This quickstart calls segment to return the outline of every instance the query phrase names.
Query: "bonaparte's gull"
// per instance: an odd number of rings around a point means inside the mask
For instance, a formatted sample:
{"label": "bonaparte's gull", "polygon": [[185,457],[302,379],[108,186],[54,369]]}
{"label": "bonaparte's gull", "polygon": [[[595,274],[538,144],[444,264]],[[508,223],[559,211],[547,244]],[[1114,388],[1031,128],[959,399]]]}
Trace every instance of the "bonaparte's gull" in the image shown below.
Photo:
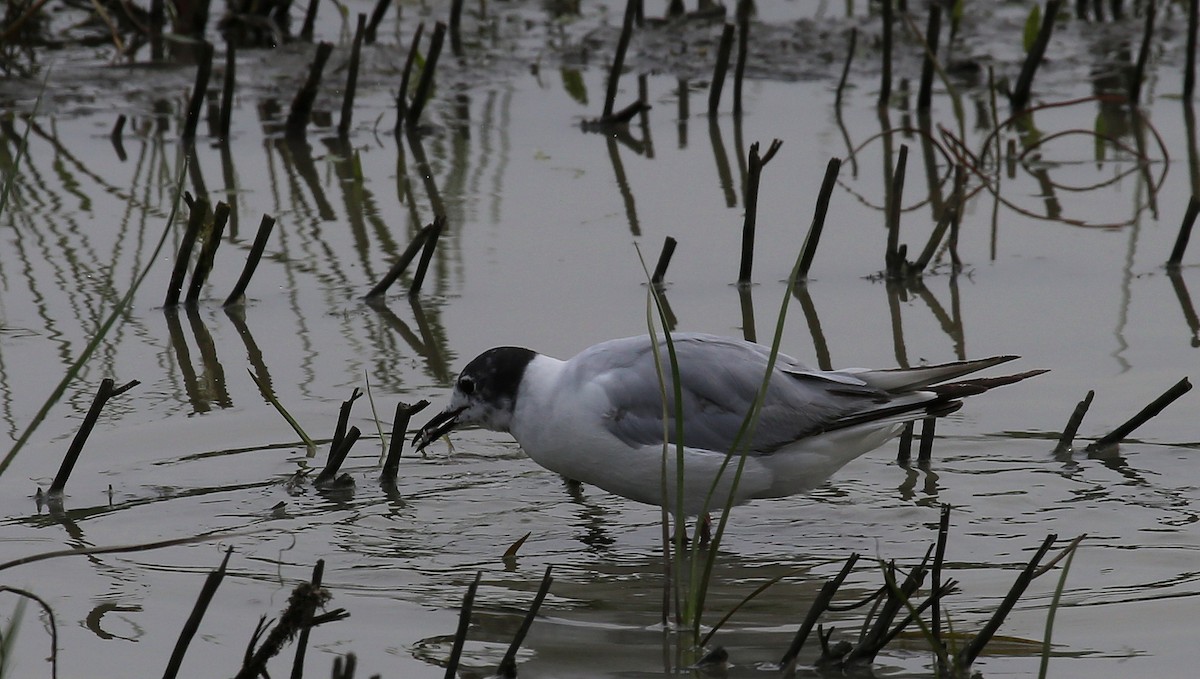
{"label": "bonaparte's gull", "polygon": [[[729,453],[746,454],[744,470],[733,492],[734,505],[756,498],[783,497],[813,489],[850,461],[897,435],[906,421],[946,415],[962,407],[961,398],[1045,372],[1034,371],[1000,377],[948,381],[1017,358],[1004,356],[913,368],[812,370],[793,358],[779,353],[753,433],[732,447],[764,379],[770,348],[744,340],[699,333],[672,333],[682,393],[683,509],[685,516],[700,515],[715,478],[721,476],[707,508],[720,509],[730,494],[738,457],[719,473]],[[564,361],[518,347],[497,347],[484,352],[469,363],[456,380],[450,404],[420,430],[412,442],[419,450],[460,425],[475,424],[494,431],[510,432],[529,457],[547,469],[639,502],[676,509],[676,427],[672,377],[665,338],[657,338],[664,376],[661,384],[650,336],[603,341]],[[667,442],[664,485],[664,436]]]}

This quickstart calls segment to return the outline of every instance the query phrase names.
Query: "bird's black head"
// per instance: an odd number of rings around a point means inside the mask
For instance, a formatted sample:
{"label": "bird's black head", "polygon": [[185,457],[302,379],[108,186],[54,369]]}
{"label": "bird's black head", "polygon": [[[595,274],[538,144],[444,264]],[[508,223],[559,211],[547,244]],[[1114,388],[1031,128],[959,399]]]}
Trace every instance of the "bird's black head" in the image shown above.
{"label": "bird's black head", "polygon": [[414,446],[420,449],[459,426],[466,424],[477,424],[491,430],[504,432],[508,430],[526,368],[537,354],[531,350],[518,347],[497,347],[486,351],[475,358],[463,369],[456,381],[450,403],[443,411],[428,422],[418,433],[413,442]]}

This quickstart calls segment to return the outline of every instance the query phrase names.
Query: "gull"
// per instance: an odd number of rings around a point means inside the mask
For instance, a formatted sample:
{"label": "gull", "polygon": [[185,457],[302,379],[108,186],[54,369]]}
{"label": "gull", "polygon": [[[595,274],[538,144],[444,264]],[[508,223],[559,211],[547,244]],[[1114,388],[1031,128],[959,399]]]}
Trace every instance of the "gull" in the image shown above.
{"label": "gull", "polygon": [[[672,333],[681,398],[682,427],[676,421],[675,391],[666,337],[645,335],[601,342],[564,361],[525,348],[506,346],[489,349],[468,363],[455,382],[449,405],[419,430],[412,442],[419,451],[456,428],[468,424],[511,434],[531,460],[554,472],[638,502],[665,507],[670,513],[697,516],[726,505],[804,493],[822,484],[844,465],[898,435],[907,421],[947,415],[962,407],[962,398],[1043,373],[1038,370],[996,377],[950,381],[1017,358],[1009,355],[911,368],[815,370],[784,354],[777,354],[758,415],[746,433],[738,435],[766,377],[771,348],[744,340],[702,333]],[[678,442],[682,441],[682,484],[677,474]],[[744,467],[735,484],[735,470],[744,455]]]}

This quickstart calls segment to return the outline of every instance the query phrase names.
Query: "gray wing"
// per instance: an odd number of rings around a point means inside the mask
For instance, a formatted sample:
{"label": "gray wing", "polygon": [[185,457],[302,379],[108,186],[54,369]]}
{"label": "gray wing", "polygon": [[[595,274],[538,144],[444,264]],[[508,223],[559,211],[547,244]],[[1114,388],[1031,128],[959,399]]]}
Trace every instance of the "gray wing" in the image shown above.
{"label": "gray wing", "polygon": [[[684,445],[720,451],[729,451],[762,383],[769,356],[767,347],[730,338],[692,333],[677,333],[672,336],[680,370]],[[749,451],[753,453],[767,453],[807,435],[826,430],[845,417],[888,401],[890,394],[846,373],[818,373],[807,370],[800,362],[782,354],[778,357]],[[629,445],[661,445],[663,438],[663,411],[659,382],[649,336],[609,341],[592,347],[569,361],[565,378],[595,384],[605,392],[611,408],[602,416],[609,431]],[[669,359],[665,345],[659,344],[666,377],[669,421],[668,442],[675,443],[673,386],[669,373]]]}

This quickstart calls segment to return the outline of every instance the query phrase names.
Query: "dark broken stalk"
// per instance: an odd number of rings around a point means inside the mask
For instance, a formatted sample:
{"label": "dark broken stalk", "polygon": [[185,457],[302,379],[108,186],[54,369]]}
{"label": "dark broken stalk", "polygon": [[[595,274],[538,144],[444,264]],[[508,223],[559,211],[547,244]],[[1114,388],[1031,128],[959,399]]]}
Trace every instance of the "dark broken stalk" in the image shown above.
{"label": "dark broken stalk", "polygon": [[652,285],[662,285],[669,264],[677,245],[677,240],[670,236],[667,236],[664,241],[663,248],[658,259],[651,280]]}
{"label": "dark broken stalk", "polygon": [[1136,107],[1139,103],[1146,64],[1148,60],[1154,28],[1156,2],[1145,3],[1145,20],[1143,36],[1130,84],[1129,98],[1131,106]]}
{"label": "dark broken stalk", "polygon": [[516,663],[516,656],[529,630],[538,611],[544,600],[553,581],[551,574],[552,566],[547,566],[543,579],[528,612],[513,639],[497,670],[497,676],[507,679],[513,679],[517,678]]}
{"label": "dark broken stalk", "polygon": [[1183,97],[1185,101],[1191,101],[1193,96],[1195,83],[1195,62],[1198,27],[1200,11],[1200,0],[1189,0],[1187,4],[1187,17],[1186,60],[1184,74]]}
{"label": "dark broken stalk", "polygon": [[229,307],[242,300],[246,289],[260,261],[276,220],[269,215],[264,214],[242,271],[233,289],[223,304],[224,307]]}
{"label": "dark broken stalk", "polygon": [[227,565],[232,553],[232,547],[229,547],[218,569],[210,572],[206,578],[192,611],[185,623],[171,655],[162,679],[173,679],[177,675],[187,649],[195,635],[210,603],[226,572]]}
{"label": "dark broken stalk", "polygon": [[100,385],[89,409],[60,466],[59,470],[49,488],[49,492],[53,494],[61,494],[84,446],[98,419],[103,408],[109,399],[119,395],[140,384],[136,379],[116,388],[114,381],[109,378],[105,378]]}
{"label": "dark broken stalk", "polygon": [[959,668],[969,668],[995,634],[1033,578],[1039,563],[1057,539],[1056,535],[1052,534],[1047,536],[1026,567],[1017,578],[1009,592],[980,632],[958,651],[955,660]]}
{"label": "dark broken stalk", "polygon": [[226,46],[225,73],[224,71],[218,130],[218,134],[223,141],[228,142],[230,129],[233,104],[233,97],[236,80],[236,50],[233,41],[227,41]]}
{"label": "dark broken stalk", "polygon": [[936,253],[937,249],[955,217],[957,206],[949,205],[942,210],[941,215],[924,248],[918,258],[913,264],[913,268],[916,273],[922,273]]}
{"label": "dark broken stalk", "polygon": [[427,56],[418,81],[411,105],[406,112],[405,123],[410,128],[414,128],[417,124],[431,94],[435,70],[444,41],[447,25],[442,22],[436,22]]}
{"label": "dark broken stalk", "polygon": [[110,138],[115,146],[120,146],[122,141],[123,131],[127,123],[127,116],[124,114],[119,114],[113,128],[110,133]]}
{"label": "dark broken stalk", "polygon": [[859,558],[858,553],[852,553],[836,577],[825,582],[822,586],[814,600],[805,618],[780,662],[783,676],[788,677],[794,675],[797,657],[805,641],[816,625],[819,618],[829,607],[837,591],[851,571]]}
{"label": "dark broken stalk", "polygon": [[330,452],[330,457],[332,458],[336,450],[341,444],[345,436],[348,428],[348,421],[352,409],[353,403],[361,397],[363,393],[358,387],[352,389],[352,395],[340,405],[338,419],[335,427],[335,431],[331,441]]}
{"label": "dark broken stalk", "polygon": [[1061,0],[1047,0],[1041,26],[1034,42],[1026,56],[1013,91],[1009,93],[1010,105],[1013,110],[1018,111],[1024,110],[1027,106],[1035,73],[1043,57],[1053,31],[1054,23],[1061,4]]}
{"label": "dark broken stalk", "polygon": [[846,57],[836,91],[835,100],[835,109],[840,110],[843,97],[844,90],[855,51],[857,38],[857,27],[852,27],[850,32],[849,43]]}
{"label": "dark broken stalk", "polygon": [[337,478],[337,473],[347,457],[350,450],[361,436],[360,430],[356,426],[352,426],[331,450],[325,467],[314,480],[314,486],[319,487],[338,486],[349,485],[353,483],[352,479],[348,474]]}
{"label": "dark broken stalk", "polygon": [[416,256],[433,230],[433,224],[428,224],[420,230],[400,257],[384,276],[365,296],[366,301],[376,300],[384,295],[389,287],[401,276],[411,262]]}
{"label": "dark broken stalk", "polygon": [[[892,623],[903,606],[905,601],[910,599],[922,583],[927,572],[926,566],[935,547],[930,545],[921,562],[909,571],[898,591],[888,588],[886,598],[880,606],[870,628],[855,647],[845,656],[844,664],[850,664],[873,660],[886,643],[892,628]],[[894,576],[895,563],[881,564],[885,571],[885,577]]]}
{"label": "dark broken stalk", "polygon": [[354,99],[356,94],[358,75],[362,46],[366,27],[367,15],[360,12],[357,16],[356,29],[352,45],[349,63],[347,69],[347,79],[343,97],[340,121],[338,128],[339,137],[344,138],[348,136],[353,116]]}
{"label": "dark broken stalk", "polygon": [[928,111],[931,105],[932,87],[934,72],[934,59],[938,50],[941,14],[941,4],[937,2],[932,2],[928,4],[929,14],[926,33],[926,43],[930,51],[925,54],[921,74],[917,103],[917,111]]}
{"label": "dark broken stalk", "polygon": [[918,462],[929,462],[931,457],[937,418],[935,417],[930,417],[922,420],[922,426],[921,437],[918,454]]}
{"label": "dark broken stalk", "polygon": [[465,594],[461,608],[459,620],[450,655],[447,661],[445,675],[445,679],[456,679],[458,667],[470,622],[470,615],[475,595],[483,572],[477,571],[475,578]]}
{"label": "dark broken stalk", "polygon": [[331,679],[353,679],[356,669],[357,662],[356,655],[352,652],[342,656],[335,657],[331,677]]}
{"label": "dark broken stalk", "polygon": [[456,55],[461,55],[462,51],[461,32],[461,19],[464,2],[464,0],[451,0],[449,20],[449,29],[452,52]]}
{"label": "dark broken stalk", "polygon": [[610,120],[613,115],[619,80],[624,64],[625,57],[632,33],[636,16],[636,9],[640,0],[627,0],[624,14],[622,27],[608,79],[605,100],[602,115],[598,122],[604,122]]}
{"label": "dark broken stalk", "polygon": [[[301,679],[308,641],[310,625],[303,625],[299,632],[291,675],[292,679]],[[323,559],[319,559],[315,565],[309,586],[316,592],[320,592],[323,581],[323,574],[325,563]],[[304,623],[310,623],[315,614],[316,604],[309,604],[300,612]]]}
{"label": "dark broken stalk", "polygon": [[758,141],[752,144],[749,152],[748,171],[745,194],[745,212],[742,239],[741,259],[738,280],[739,287],[749,285],[752,271],[756,221],[756,210],[757,196],[762,170],[778,151],[782,144],[781,140],[775,139],[760,159]]}
{"label": "dark broken stalk", "polygon": [[398,473],[398,467],[405,441],[408,425],[412,416],[429,406],[429,401],[422,400],[412,405],[402,402],[398,403],[393,421],[392,436],[380,480],[384,483],[395,483]]}
{"label": "dark broken stalk", "polygon": [[293,100],[285,125],[285,136],[294,139],[303,138],[312,113],[313,105],[317,97],[323,70],[332,52],[333,44],[326,42],[322,42],[317,45],[317,49],[305,83],[297,93]]}
{"label": "dark broken stalk", "polygon": [[185,305],[194,305],[198,300],[206,280],[214,264],[216,252],[219,246],[230,211],[229,205],[223,202],[218,202],[214,211],[212,226],[203,244],[190,280],[188,291],[185,297]]}
{"label": "dark broken stalk", "polygon": [[407,114],[408,104],[408,92],[411,74],[424,28],[424,23],[420,23],[415,30],[402,73],[396,104],[397,108],[397,119],[394,132],[399,134]]}
{"label": "dark broken stalk", "polygon": [[1184,394],[1191,390],[1192,386],[1186,376],[1131,418],[1108,434],[1090,444],[1085,448],[1088,453],[1100,452],[1119,443],[1130,435],[1133,431],[1152,418]]}
{"label": "dark broken stalk", "polygon": [[208,83],[211,73],[213,53],[213,47],[209,42],[201,41],[199,47],[196,79],[188,105],[182,137],[185,141],[194,139],[200,116],[200,111],[204,102]]}
{"label": "dark broken stalk", "polygon": [[899,228],[908,149],[907,145],[902,144],[898,153],[889,200],[887,207],[887,242],[885,254],[885,270],[888,277],[896,278],[901,276],[903,272],[904,258],[899,243]]}
{"label": "dark broken stalk", "polygon": [[375,43],[377,35],[377,30],[390,4],[390,0],[377,0],[375,4],[366,27],[364,38],[366,44],[371,45]]}
{"label": "dark broken stalk", "polygon": [[[951,509],[951,505],[943,503],[941,507],[939,521],[939,525],[933,563],[931,570],[931,590],[938,591],[942,585],[942,572],[947,544]],[[941,628],[941,610],[940,597],[933,600],[931,615],[931,630],[933,642],[945,648],[942,641]]]}
{"label": "dark broken stalk", "polygon": [[418,294],[425,278],[439,238],[445,227],[446,219],[445,215],[437,215],[430,226],[432,227],[428,235],[425,239],[416,271],[409,289],[409,296],[412,297]]}
{"label": "dark broken stalk", "polygon": [[753,4],[752,0],[738,0],[736,15],[738,34],[738,57],[735,67],[734,81],[733,110],[734,116],[740,116],[743,110],[742,103],[743,80],[748,53],[748,47],[750,16]]}
{"label": "dark broken stalk", "polygon": [[882,60],[880,93],[877,102],[878,108],[884,108],[889,104],[891,93],[892,65],[893,21],[893,0],[882,0],[881,12],[882,30],[881,58]]}
{"label": "dark broken stalk", "polygon": [[164,305],[168,307],[172,307],[178,304],[192,251],[198,239],[208,213],[208,202],[202,197],[198,197],[191,206],[189,220],[183,236],[169,283]]}
{"label": "dark broken stalk", "polygon": [[823,229],[833,189],[840,170],[841,160],[837,158],[831,158],[828,163],[825,175],[818,196],[813,218],[803,246],[797,279],[803,281],[807,279]]}
{"label": "dark broken stalk", "polygon": [[300,34],[300,40],[309,42],[313,39],[315,23],[319,0],[310,0],[306,10],[304,20]]}
{"label": "dark broken stalk", "polygon": [[1189,200],[1179,233],[1167,262],[1167,267],[1177,269],[1181,264],[1185,252],[1195,223],[1200,210],[1200,200],[1194,194]]}
{"label": "dark broken stalk", "polygon": [[724,26],[718,46],[715,66],[710,88],[708,106],[708,114],[711,118],[716,115],[730,58],[735,30],[734,25],[726,23]]}
{"label": "dark broken stalk", "polygon": [[1092,402],[1095,394],[1094,390],[1089,390],[1084,398],[1075,407],[1058,441],[1054,451],[1057,454],[1065,453],[1071,450],[1080,425]]}

